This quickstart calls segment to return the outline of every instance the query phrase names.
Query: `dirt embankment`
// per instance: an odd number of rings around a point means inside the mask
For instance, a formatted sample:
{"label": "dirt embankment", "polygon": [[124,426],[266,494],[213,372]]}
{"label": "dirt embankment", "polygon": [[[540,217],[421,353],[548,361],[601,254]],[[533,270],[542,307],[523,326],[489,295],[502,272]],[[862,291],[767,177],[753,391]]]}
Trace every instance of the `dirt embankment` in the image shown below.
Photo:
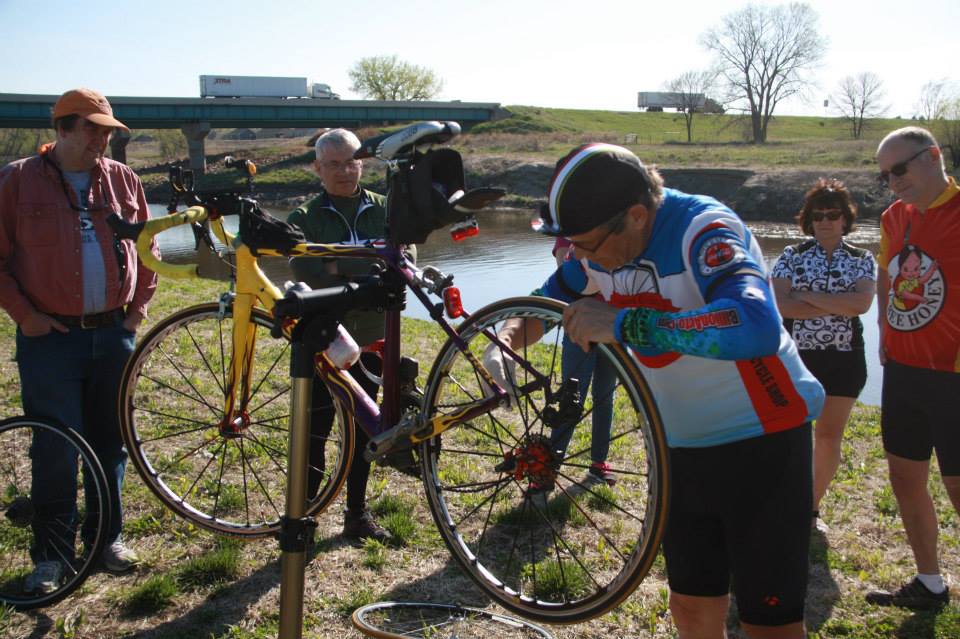
{"label": "dirt embankment", "polygon": [[[889,191],[879,185],[872,170],[823,169],[740,169],[706,168],[672,169],[663,168],[661,172],[667,186],[691,193],[710,195],[730,205],[743,219],[790,222],[801,206],[804,192],[821,176],[840,178],[854,195],[862,218],[877,218],[893,199]],[[547,186],[553,170],[553,163],[515,156],[481,155],[467,155],[464,160],[467,187],[498,186],[507,189],[508,195],[499,203],[501,207],[532,209],[535,201],[545,199]],[[258,183],[256,188],[262,199],[282,209],[292,209],[316,194],[317,181],[302,174],[297,180],[287,183],[264,180]],[[163,180],[148,180],[147,197],[152,202],[165,202],[169,196],[169,188]],[[366,172],[364,182],[367,187],[383,193],[385,187],[382,168],[370,167]],[[212,174],[223,170],[218,163],[212,163]]]}
{"label": "dirt embankment", "polygon": [[[791,221],[801,206],[804,192],[820,177],[838,178],[844,182],[855,198],[861,218],[877,218],[893,200],[889,191],[877,184],[874,171],[835,169],[816,170],[808,169],[660,169],[666,185],[687,192],[713,196],[727,204],[746,220]],[[465,164],[468,186],[493,185],[502,186],[508,190],[507,202],[528,207],[531,200],[546,198],[545,191],[553,169],[553,163],[534,162],[506,157],[467,158]]]}

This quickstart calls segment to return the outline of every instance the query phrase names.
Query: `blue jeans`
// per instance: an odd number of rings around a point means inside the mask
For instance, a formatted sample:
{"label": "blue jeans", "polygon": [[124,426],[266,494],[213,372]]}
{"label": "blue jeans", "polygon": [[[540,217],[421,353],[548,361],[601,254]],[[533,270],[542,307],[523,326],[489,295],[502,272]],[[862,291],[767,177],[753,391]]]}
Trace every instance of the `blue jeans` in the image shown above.
{"label": "blue jeans", "polygon": [[[564,334],[561,362],[561,373],[564,380],[575,378],[579,379],[579,390],[581,398],[585,398],[593,380],[592,391],[593,407],[592,412],[591,463],[599,463],[606,461],[609,451],[613,411],[613,395],[617,381],[615,372],[610,362],[605,358],[598,359],[596,350],[585,352]],[[554,428],[551,434],[551,444],[554,450],[559,450],[565,453],[573,434],[574,426],[562,427]]]}
{"label": "blue jeans", "polygon": [[[120,494],[127,457],[121,438],[117,408],[119,387],[124,367],[134,348],[135,335],[119,325],[87,330],[73,328],[67,333],[52,332],[40,337],[26,337],[18,328],[16,336],[17,359],[20,377],[22,405],[26,416],[52,419],[79,432],[89,443],[106,473],[111,507],[107,542],[118,538],[122,525]],[[33,561],[72,558],[78,522],[76,505],[78,460],[74,449],[62,439],[38,433],[32,443],[30,454],[33,460],[32,495],[35,507],[44,520],[58,522],[59,532],[52,532],[49,525],[34,526],[35,545],[33,552]],[[84,476],[87,497],[93,497],[91,478]],[[93,531],[81,530],[85,539],[93,535]]]}

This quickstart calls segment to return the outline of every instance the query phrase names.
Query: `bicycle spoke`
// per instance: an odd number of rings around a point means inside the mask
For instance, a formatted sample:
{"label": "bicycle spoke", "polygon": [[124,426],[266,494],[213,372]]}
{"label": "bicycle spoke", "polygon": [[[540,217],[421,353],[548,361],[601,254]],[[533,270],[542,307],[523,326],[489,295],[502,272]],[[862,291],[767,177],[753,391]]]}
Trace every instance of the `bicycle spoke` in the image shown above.
{"label": "bicycle spoke", "polygon": [[[170,356],[162,347],[158,347],[158,351],[166,358],[168,362],[180,376],[183,380],[197,395],[192,398],[205,405],[216,415],[216,409],[204,399],[202,392],[198,389],[196,387],[183,371],[173,360]],[[168,385],[166,386],[172,390],[177,391]],[[184,394],[184,396],[190,398],[191,396]],[[150,378],[144,373],[144,377]]]}
{"label": "bicycle spoke", "polygon": [[207,369],[213,378],[218,384],[222,396],[226,394],[226,384],[221,384],[217,375],[213,370],[204,353],[193,334],[189,326],[184,326],[184,329],[193,344],[194,348]]}

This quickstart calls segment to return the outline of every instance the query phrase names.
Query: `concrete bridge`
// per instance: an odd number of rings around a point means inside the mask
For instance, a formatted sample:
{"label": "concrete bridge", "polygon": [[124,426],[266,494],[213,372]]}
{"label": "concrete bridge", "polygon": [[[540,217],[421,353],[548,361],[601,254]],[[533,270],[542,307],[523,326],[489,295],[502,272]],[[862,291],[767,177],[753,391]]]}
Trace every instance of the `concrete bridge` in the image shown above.
{"label": "concrete bridge", "polygon": [[[467,127],[477,123],[504,117],[498,103],[439,102],[417,101],[400,102],[392,101],[256,98],[176,98],[154,97],[108,97],[116,117],[132,129],[162,129],[179,128],[187,139],[191,168],[202,172],[205,168],[204,141],[211,129],[242,127],[272,128],[341,127],[352,128],[422,120],[454,120]],[[59,95],[0,94],[0,128],[50,128],[52,108]],[[125,148],[131,136],[123,134],[112,136],[111,153],[116,160],[125,161]]]}

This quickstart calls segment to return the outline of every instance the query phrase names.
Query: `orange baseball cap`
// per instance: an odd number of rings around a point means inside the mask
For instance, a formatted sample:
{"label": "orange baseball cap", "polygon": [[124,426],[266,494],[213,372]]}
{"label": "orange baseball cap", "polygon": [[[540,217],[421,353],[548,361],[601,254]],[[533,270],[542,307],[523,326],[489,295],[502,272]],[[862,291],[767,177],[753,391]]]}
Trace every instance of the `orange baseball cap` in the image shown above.
{"label": "orange baseball cap", "polygon": [[79,115],[98,125],[119,128],[129,132],[129,128],[121,122],[113,117],[112,108],[105,96],[98,92],[85,88],[79,88],[65,92],[54,105],[53,115],[54,119],[70,115]]}

